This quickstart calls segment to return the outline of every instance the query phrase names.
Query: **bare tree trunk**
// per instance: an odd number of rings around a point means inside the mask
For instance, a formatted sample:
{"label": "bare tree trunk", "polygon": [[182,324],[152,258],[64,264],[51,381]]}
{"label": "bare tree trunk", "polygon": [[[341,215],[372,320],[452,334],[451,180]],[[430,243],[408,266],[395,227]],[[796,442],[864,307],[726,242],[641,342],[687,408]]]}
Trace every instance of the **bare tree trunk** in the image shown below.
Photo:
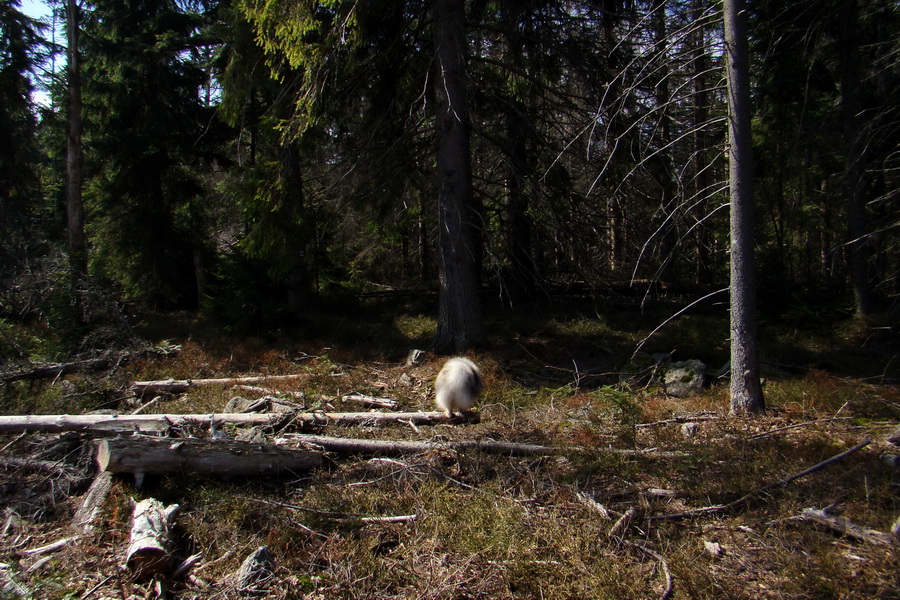
{"label": "bare tree trunk", "polygon": [[749,77],[749,53],[743,0],[724,0],[725,45],[727,64],[729,123],[729,172],[731,211],[731,413],[736,414],[763,412],[765,408],[759,374],[758,341],[756,315],[752,168],[751,123]]}
{"label": "bare tree trunk", "polygon": [[857,33],[858,8],[856,0],[847,2],[841,26],[841,57],[843,69],[841,87],[841,96],[844,125],[845,167],[847,202],[847,222],[850,280],[854,292],[857,314],[866,315],[874,312],[872,294],[868,276],[869,245],[867,239],[867,223],[865,189],[866,175],[862,121],[860,114],[861,105],[858,89],[860,81]]}
{"label": "bare tree trunk", "polygon": [[84,227],[84,213],[82,197],[83,158],[81,144],[82,122],[82,108],[79,49],[79,27],[78,8],[76,0],[67,0],[66,8],[67,20],[67,89],[68,98],[66,168],[67,227],[69,258],[73,273],[79,278],[87,274],[87,254]]}
{"label": "bare tree trunk", "polygon": [[478,290],[479,240],[472,186],[470,140],[465,67],[466,48],[464,0],[435,0],[434,13],[436,54],[435,91],[437,100],[436,131],[437,142],[439,255],[439,313],[435,349],[440,352],[458,352],[476,345],[483,340],[482,318]]}

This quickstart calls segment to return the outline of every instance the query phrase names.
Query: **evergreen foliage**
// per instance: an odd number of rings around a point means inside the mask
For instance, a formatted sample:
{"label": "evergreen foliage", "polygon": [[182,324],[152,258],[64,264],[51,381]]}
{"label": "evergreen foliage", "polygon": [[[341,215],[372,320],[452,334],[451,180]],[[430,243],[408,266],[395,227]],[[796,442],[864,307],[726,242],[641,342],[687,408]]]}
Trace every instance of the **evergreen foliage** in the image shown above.
{"label": "evergreen foliage", "polygon": [[[417,0],[364,2],[102,0],[83,4],[84,152],[90,274],[116,284],[127,300],[165,307],[214,307],[217,314],[268,322],[302,316],[336,294],[366,294],[401,288],[429,292],[437,289],[438,243],[433,24],[432,2]],[[674,288],[702,297],[727,284],[729,252],[722,4],[708,0],[571,1],[467,2],[467,69],[474,202],[480,238],[473,251],[483,290],[515,310],[565,290],[637,288],[639,296]],[[764,315],[789,318],[797,304],[821,297],[846,310],[867,286],[877,308],[895,303],[898,294],[897,209],[898,69],[898,7],[893,3],[865,0],[850,3],[824,0],[802,3],[768,0],[750,5],[750,56],[760,309]],[[4,276],[39,248],[63,248],[64,217],[61,200],[63,103],[55,96],[39,117],[30,99],[34,68],[42,50],[41,30],[10,0],[3,0],[0,170]]]}

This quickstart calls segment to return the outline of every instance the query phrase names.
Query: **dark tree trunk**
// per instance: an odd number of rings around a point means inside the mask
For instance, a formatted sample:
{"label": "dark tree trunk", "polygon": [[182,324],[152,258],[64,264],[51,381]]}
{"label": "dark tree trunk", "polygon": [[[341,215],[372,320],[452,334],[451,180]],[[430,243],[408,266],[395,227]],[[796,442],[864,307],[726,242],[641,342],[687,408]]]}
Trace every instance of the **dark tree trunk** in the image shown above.
{"label": "dark tree trunk", "polygon": [[727,65],[729,124],[729,172],[731,211],[731,411],[735,415],[762,412],[766,409],[760,382],[756,314],[752,169],[751,122],[749,76],[749,53],[743,0],[724,0],[725,45]]}
{"label": "dark tree trunk", "polygon": [[67,226],[69,259],[72,270],[77,279],[87,275],[87,254],[84,227],[84,212],[82,198],[83,159],[81,144],[82,122],[82,109],[79,48],[79,27],[78,8],[76,0],[67,0],[66,8],[67,24],[67,116],[66,179]]}
{"label": "dark tree trunk", "polygon": [[[708,153],[708,137],[705,133],[706,122],[709,118],[709,108],[708,77],[705,72],[709,67],[710,60],[705,47],[705,25],[696,25],[688,39],[693,53],[692,64],[693,90],[694,94],[693,121],[694,130],[692,135],[693,151],[693,200],[698,204],[699,214],[704,218],[709,210],[708,194],[709,180],[707,167]],[[696,281],[700,284],[711,284],[714,280],[714,273],[710,248],[711,242],[710,227],[697,227],[694,234],[696,242]],[[704,7],[700,0],[691,0],[691,17],[695,23],[699,23],[702,18]]]}
{"label": "dark tree trunk", "polygon": [[435,72],[437,157],[439,252],[439,313],[435,349],[440,352],[458,352],[474,346],[482,341],[483,335],[480,301],[478,295],[478,272],[480,252],[477,218],[473,197],[470,148],[470,126],[468,116],[465,65],[466,48],[464,0],[435,0],[434,21],[436,51]]}
{"label": "dark tree trunk", "polygon": [[862,135],[861,103],[858,90],[860,79],[856,27],[858,12],[856,0],[847,1],[841,28],[841,56],[843,69],[841,85],[841,96],[844,125],[845,167],[847,202],[847,222],[850,280],[854,292],[857,314],[862,315],[871,314],[874,309],[868,273],[869,245],[867,239],[866,199],[864,194],[866,174]]}

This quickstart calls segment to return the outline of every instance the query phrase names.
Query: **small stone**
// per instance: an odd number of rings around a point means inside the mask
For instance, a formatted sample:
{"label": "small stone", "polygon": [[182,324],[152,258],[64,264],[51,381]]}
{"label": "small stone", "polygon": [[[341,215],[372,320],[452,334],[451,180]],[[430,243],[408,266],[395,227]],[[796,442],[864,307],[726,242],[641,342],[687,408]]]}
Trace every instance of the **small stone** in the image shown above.
{"label": "small stone", "polygon": [[711,555],[715,557],[719,557],[724,554],[724,550],[720,544],[716,542],[704,541],[704,546],[706,551]]}

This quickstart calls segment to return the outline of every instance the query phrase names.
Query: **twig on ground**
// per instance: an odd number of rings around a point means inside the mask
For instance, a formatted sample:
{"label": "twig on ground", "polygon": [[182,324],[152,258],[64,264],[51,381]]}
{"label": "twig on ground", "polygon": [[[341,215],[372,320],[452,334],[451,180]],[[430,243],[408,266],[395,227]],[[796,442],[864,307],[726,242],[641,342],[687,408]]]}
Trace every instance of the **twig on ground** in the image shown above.
{"label": "twig on ground", "polygon": [[893,542],[891,534],[872,529],[865,528],[856,524],[845,518],[827,514],[826,510],[822,510],[811,508],[804,508],[799,515],[792,517],[791,521],[807,521],[814,522],[827,527],[832,530],[852,538],[876,545],[885,546],[890,546]]}
{"label": "twig on ground", "polygon": [[668,567],[668,563],[662,555],[655,551],[641,544],[625,540],[621,540],[627,545],[637,549],[649,555],[658,561],[663,572],[666,584],[663,592],[661,596],[661,600],[668,600],[671,596],[674,590],[674,580]]}
{"label": "twig on ground", "polygon": [[677,513],[650,516],[649,521],[675,519],[726,512],[744,504],[754,497],[774,488],[781,487],[805,476],[815,472],[856,452],[870,444],[872,440],[865,440],[852,448],[832,457],[790,477],[763,486],[728,504],[709,506]]}
{"label": "twig on ground", "polygon": [[823,423],[852,419],[852,417],[833,417],[831,418],[819,419],[811,421],[790,425],[763,432],[751,436],[747,438],[749,440],[758,439],[766,436],[801,427]]}

